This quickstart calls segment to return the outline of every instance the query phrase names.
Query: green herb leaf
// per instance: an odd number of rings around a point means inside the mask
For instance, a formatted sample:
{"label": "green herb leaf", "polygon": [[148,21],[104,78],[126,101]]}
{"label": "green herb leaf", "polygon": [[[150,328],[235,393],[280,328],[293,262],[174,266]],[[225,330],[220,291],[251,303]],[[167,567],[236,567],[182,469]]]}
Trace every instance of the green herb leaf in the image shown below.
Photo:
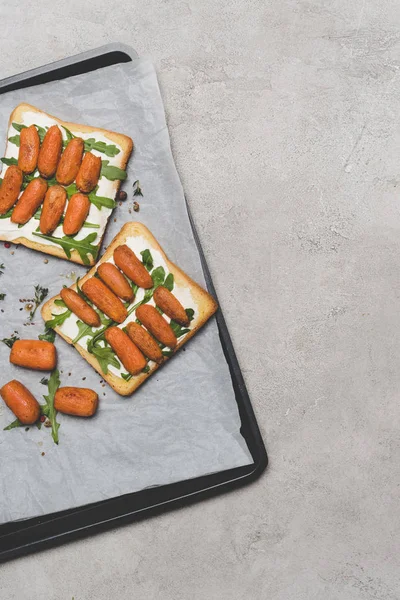
{"label": "green herb leaf", "polygon": [[32,321],[34,317],[37,310],[37,309],[47,296],[48,294],[48,289],[46,288],[41,287],[40,285],[35,285],[37,286],[34,286],[35,293],[34,302],[34,307],[29,316],[29,320]]}
{"label": "green herb leaf", "polygon": [[18,147],[20,147],[20,135],[15,135],[8,138],[9,141],[14,144]]}
{"label": "green herb leaf", "polygon": [[17,419],[15,420],[7,426],[2,429],[5,431],[10,430],[19,427],[24,427],[24,423],[23,425],[19,420],[20,419]]}
{"label": "green herb leaf", "polygon": [[151,276],[153,280],[154,287],[156,287],[163,284],[165,279],[165,271],[163,267],[159,266],[152,271]]}
{"label": "green herb leaf", "polygon": [[171,273],[169,273],[166,278],[163,285],[164,285],[165,289],[166,287],[171,293],[174,287],[174,275]]}
{"label": "green herb leaf", "polygon": [[91,203],[95,205],[100,211],[102,207],[112,209],[116,207],[116,203],[113,199],[106,197],[97,196],[95,192],[96,191],[94,191],[90,193],[89,192],[88,197]]}
{"label": "green herb leaf", "polygon": [[13,208],[9,209],[5,214],[1,215],[0,214],[0,219],[7,219],[11,217],[13,210]]}
{"label": "green herb leaf", "polygon": [[[54,302],[55,305],[60,306],[66,308],[66,304],[64,302],[61,298],[59,298],[54,301]],[[66,287],[68,286],[64,286],[62,287]]]}
{"label": "green herb leaf", "polygon": [[182,326],[175,322],[176,321],[171,320],[170,322],[170,326],[174,332],[177,338],[179,338],[190,331],[190,329],[182,327]]}
{"label": "green herb leaf", "polygon": [[8,166],[13,165],[17,165],[18,163],[17,159],[12,157],[10,158],[6,158],[4,157],[0,159],[3,163],[4,164]]}
{"label": "green herb leaf", "polygon": [[144,265],[149,272],[153,269],[154,264],[152,255],[149,249],[146,249],[140,252],[140,253],[142,257],[142,261]]}
{"label": "green herb leaf", "polygon": [[97,332],[89,325],[79,320],[76,323],[78,327],[78,333],[76,337],[72,340],[72,344],[76,344],[78,341],[84,337],[88,336],[93,337]]}
{"label": "green herb leaf", "polygon": [[12,348],[13,344],[18,340],[20,339],[18,335],[14,334],[9,338],[4,338],[1,340],[0,341],[10,348]]}
{"label": "green herb leaf", "polygon": [[103,160],[101,170],[100,177],[105,177],[111,181],[120,180],[125,180],[127,176],[126,171],[112,165],[109,165],[109,160]]}
{"label": "green herb leaf", "polygon": [[60,425],[56,420],[57,416],[57,412],[54,406],[54,397],[57,390],[60,385],[59,371],[56,368],[51,374],[48,384],[48,396],[43,396],[47,404],[41,406],[42,413],[50,420],[52,429],[52,436],[55,443],[58,444],[59,440],[58,432]]}
{"label": "green herb leaf", "polygon": [[75,137],[69,129],[64,126],[62,126],[66,133],[67,137],[67,143]]}
{"label": "green herb leaf", "polygon": [[132,375],[128,373],[121,373],[121,377],[126,381],[129,381],[132,377]]}
{"label": "green herb leaf", "polygon": [[139,180],[136,180],[133,184],[134,192],[134,196],[143,196],[142,189],[140,185],[140,184]]}
{"label": "green herb leaf", "polygon": [[21,130],[27,127],[26,125],[15,123],[17,122],[13,122],[12,125],[15,130],[19,132],[21,132]]}
{"label": "green herb leaf", "polygon": [[[66,311],[60,314],[56,314],[52,313],[53,319],[49,320],[45,322],[46,329],[53,329],[63,324],[70,315],[71,317],[72,311],[68,309]],[[55,304],[56,304],[60,306],[61,305],[56,303],[58,302],[56,299]],[[66,307],[67,306],[63,303],[64,307]]]}
{"label": "green herb leaf", "polygon": [[59,245],[62,247],[67,257],[71,259],[71,251],[76,250],[82,260],[83,264],[89,265],[90,263],[89,254],[95,261],[99,250],[99,246],[93,245],[92,242],[96,239],[97,235],[95,232],[91,233],[85,238],[81,240],[78,240],[71,236],[65,236],[62,238],[58,238],[35,232],[33,232],[33,235],[42,238]]}
{"label": "green herb leaf", "polygon": [[190,308],[186,308],[188,309],[185,309],[186,314],[190,322],[194,319],[194,313],[195,313],[194,309]]}
{"label": "green herb leaf", "polygon": [[73,194],[78,193],[78,189],[75,183],[73,183],[66,187],[65,186],[65,190],[69,200]]}
{"label": "green herb leaf", "polygon": [[114,352],[111,347],[103,347],[95,345],[92,350],[92,353],[96,358],[99,363],[103,373],[108,375],[108,369],[109,365],[113,366],[118,369],[120,368],[120,364]]}
{"label": "green herb leaf", "polygon": [[47,132],[48,131],[44,128],[35,124],[35,126],[38,131],[39,136],[40,140],[40,143],[42,143],[45,136]]}
{"label": "green herb leaf", "polygon": [[95,150],[103,153],[110,157],[113,157],[120,153],[120,150],[114,145],[108,145],[102,141],[97,141],[93,138],[86,139],[84,142],[85,151]]}
{"label": "green herb leaf", "polygon": [[150,367],[148,364],[143,368],[142,373],[148,373],[150,371]]}
{"label": "green herb leaf", "polygon": [[164,356],[169,357],[173,356],[174,352],[171,350],[163,350],[162,353]]}
{"label": "green herb leaf", "polygon": [[44,333],[39,335],[38,338],[39,340],[46,341],[53,343],[54,343],[55,339],[55,335],[56,335],[54,330],[50,328],[49,330],[47,327]]}

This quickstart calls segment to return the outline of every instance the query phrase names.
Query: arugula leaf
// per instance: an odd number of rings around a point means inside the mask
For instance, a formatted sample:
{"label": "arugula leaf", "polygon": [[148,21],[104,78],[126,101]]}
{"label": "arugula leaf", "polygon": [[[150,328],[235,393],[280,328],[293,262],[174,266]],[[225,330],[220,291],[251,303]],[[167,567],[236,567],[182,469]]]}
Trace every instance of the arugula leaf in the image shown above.
{"label": "arugula leaf", "polygon": [[[61,298],[57,298],[54,302],[55,305],[60,306],[64,308],[66,308],[66,304],[64,302]],[[65,284],[63,287],[67,287]]]}
{"label": "arugula leaf", "polygon": [[95,190],[88,194],[88,197],[91,203],[95,205],[100,211],[103,206],[107,208],[112,209],[116,207],[116,203],[113,199],[106,197],[97,196]]}
{"label": "arugula leaf", "polygon": [[13,335],[9,338],[4,338],[0,340],[2,342],[7,346],[10,348],[12,348],[13,344],[18,340],[20,339],[18,335],[14,334],[11,334]]}
{"label": "arugula leaf", "polygon": [[151,276],[153,280],[154,287],[156,287],[163,284],[163,283],[165,279],[165,271],[163,267],[159,266],[152,271]]}
{"label": "arugula leaf", "polygon": [[9,141],[14,144],[18,147],[20,147],[20,135],[15,135],[8,138]]}
{"label": "arugula leaf", "polygon": [[171,293],[174,287],[174,275],[171,273],[169,273],[166,278],[163,285],[164,285],[165,289],[166,287]]}
{"label": "arugula leaf", "polygon": [[29,321],[32,321],[34,317],[37,310],[37,309],[47,296],[48,294],[48,289],[46,288],[41,287],[40,285],[35,285],[37,286],[34,286],[35,293],[34,302],[34,307],[29,316]]}
{"label": "arugula leaf", "polygon": [[69,200],[73,194],[78,193],[78,189],[75,183],[73,183],[66,187],[65,186],[65,190]]}
{"label": "arugula leaf", "polygon": [[61,127],[65,130],[67,137],[67,143],[75,137],[69,129],[64,126]]}
{"label": "arugula leaf", "polygon": [[18,160],[16,158],[10,157],[12,158],[6,158],[5,157],[1,158],[2,163],[8,166],[12,165],[16,165],[18,164]]}
{"label": "arugula leaf", "polygon": [[23,129],[27,127],[26,125],[15,123],[17,122],[13,122],[12,125],[15,130],[19,132]]}
{"label": "arugula leaf", "polygon": [[4,300],[6,296],[6,294],[4,293],[0,293],[0,301]]}
{"label": "arugula leaf", "polygon": [[126,171],[112,165],[109,165],[109,160],[102,160],[102,165],[101,170],[100,177],[105,177],[111,181],[120,180],[125,180],[127,176]]}
{"label": "arugula leaf", "polygon": [[103,141],[97,141],[93,138],[88,138],[90,139],[84,140],[85,151],[95,150],[103,153],[107,155],[105,156],[113,157],[120,153],[120,150],[114,145],[108,145]]}
{"label": "arugula leaf", "polygon": [[41,410],[42,414],[46,416],[50,420],[52,429],[52,436],[55,443],[58,444],[59,440],[58,432],[60,425],[56,420],[57,416],[57,412],[54,406],[54,397],[57,390],[60,385],[59,371],[56,368],[51,374],[48,384],[48,396],[43,396],[47,404],[41,406]]}
{"label": "arugula leaf", "polygon": [[175,351],[169,350],[163,350],[162,353],[164,356],[169,357],[173,356],[174,352]]}
{"label": "arugula leaf", "polygon": [[191,331],[190,330],[189,328],[184,328],[173,320],[171,320],[169,324],[176,336],[178,338]]}
{"label": "arugula leaf", "polygon": [[79,320],[76,323],[78,327],[78,333],[76,337],[72,340],[72,344],[76,344],[79,340],[86,336],[94,337],[93,336],[98,332],[93,330],[93,327]]}
{"label": "arugula leaf", "polygon": [[71,259],[71,251],[76,250],[82,260],[83,264],[90,265],[89,253],[95,260],[99,251],[99,246],[93,245],[92,242],[96,239],[97,235],[95,232],[91,233],[85,238],[81,240],[78,240],[71,236],[65,236],[62,238],[58,238],[35,232],[33,232],[33,235],[37,236],[59,245],[62,247],[67,257]]}
{"label": "arugula leaf", "polygon": [[[54,328],[63,324],[69,316],[71,316],[72,312],[69,308],[66,311],[60,314],[56,314],[56,316],[53,312],[52,315],[53,319],[46,321],[45,324],[46,329],[54,329]],[[61,300],[54,300],[56,301],[54,303],[58,306],[62,306],[66,308],[66,307],[65,303]]]}
{"label": "arugula leaf", "polygon": [[148,373],[150,370],[150,366],[147,364],[142,370],[141,372],[144,373]]}
{"label": "arugula leaf", "polygon": [[154,264],[152,255],[149,249],[146,249],[140,252],[140,253],[142,257],[142,261],[144,265],[149,272],[153,269]]}
{"label": "arugula leaf", "polygon": [[132,375],[128,373],[121,373],[121,377],[126,381],[129,381],[132,377]]}
{"label": "arugula leaf", "polygon": [[42,143],[45,136],[47,132],[48,131],[44,128],[35,124],[35,126],[38,131],[39,136],[40,140],[40,143]]}
{"label": "arugula leaf", "polygon": [[24,424],[21,423],[18,418],[15,420],[7,426],[3,428],[3,431],[5,431],[13,429],[19,427],[24,427]]}
{"label": "arugula leaf", "polygon": [[40,340],[44,341],[48,341],[52,343],[55,341],[55,335],[56,335],[54,330],[46,328],[45,332],[44,333],[39,335],[38,338]]}
{"label": "arugula leaf", "polygon": [[9,209],[5,214],[1,215],[0,214],[0,219],[7,219],[11,217],[13,210],[13,208]]}
{"label": "arugula leaf", "polygon": [[103,347],[95,345],[92,350],[92,353],[96,358],[99,363],[102,370],[104,374],[108,374],[108,369],[109,365],[113,366],[118,369],[120,368],[120,364],[111,347]]}
{"label": "arugula leaf", "polygon": [[188,309],[185,309],[186,314],[190,322],[194,319],[194,313],[195,313],[194,309],[190,308],[186,308]]}

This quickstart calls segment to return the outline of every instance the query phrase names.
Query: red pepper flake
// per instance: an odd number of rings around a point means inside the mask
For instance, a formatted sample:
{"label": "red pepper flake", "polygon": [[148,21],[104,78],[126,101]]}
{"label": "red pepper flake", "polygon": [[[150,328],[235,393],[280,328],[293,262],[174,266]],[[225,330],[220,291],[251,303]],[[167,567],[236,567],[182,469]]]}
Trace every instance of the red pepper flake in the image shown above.
{"label": "red pepper flake", "polygon": [[4,247],[8,249],[9,247],[10,249],[11,245],[9,242],[5,242],[4,245]]}
{"label": "red pepper flake", "polygon": [[42,422],[43,423],[46,419],[45,415],[42,415],[40,418],[40,422]]}

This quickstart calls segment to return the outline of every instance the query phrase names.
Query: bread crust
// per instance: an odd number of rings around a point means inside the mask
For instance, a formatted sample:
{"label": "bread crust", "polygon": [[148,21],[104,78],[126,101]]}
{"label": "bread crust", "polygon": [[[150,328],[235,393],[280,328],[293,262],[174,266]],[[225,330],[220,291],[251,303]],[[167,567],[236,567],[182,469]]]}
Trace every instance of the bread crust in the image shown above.
{"label": "bread crust", "polygon": [[[11,126],[12,122],[22,122],[24,113],[27,112],[33,112],[51,119],[55,121],[58,125],[67,127],[73,134],[99,132],[112,143],[117,144],[121,147],[121,161],[120,168],[125,170],[134,146],[132,140],[129,136],[101,128],[64,121],[29,104],[25,103],[20,103],[12,112],[9,119],[8,128]],[[79,264],[84,264],[79,254],[76,250],[72,250],[70,259],[67,258],[64,251],[61,246],[51,245],[31,240],[23,236],[19,236],[13,239],[3,236],[0,230],[0,240],[4,240],[9,241],[14,244],[20,244],[32,249]],[[114,197],[116,197],[121,185],[121,181],[115,180],[115,193]],[[89,266],[96,264],[96,257],[90,256]],[[99,248],[101,247],[106,229],[106,226],[98,244]],[[113,215],[111,211],[108,220]]]}
{"label": "bread crust", "polygon": [[[178,267],[171,262],[156,239],[146,226],[138,222],[132,222],[124,225],[119,233],[110,244],[104,254],[95,267],[89,270],[87,274],[79,281],[80,286],[96,272],[97,266],[112,258],[114,249],[120,245],[126,243],[127,238],[135,236],[144,237],[147,241],[150,249],[158,250],[167,264],[169,270],[174,276],[174,280],[179,286],[188,287],[197,306],[196,317],[196,325],[177,344],[174,353],[196,334],[199,330],[217,310],[218,306],[213,297]],[[76,343],[75,347],[81,355],[117,393],[123,396],[129,396],[161,366],[155,363],[151,363],[149,372],[140,374],[127,381],[109,372],[106,376],[102,371],[97,359]],[[41,311],[42,316],[45,321],[51,320],[55,306],[54,302],[61,297],[57,295],[46,302]],[[57,326],[55,330],[67,343],[72,344],[72,339],[61,331]],[[77,285],[69,286],[76,291]],[[163,364],[170,358],[166,357]]]}

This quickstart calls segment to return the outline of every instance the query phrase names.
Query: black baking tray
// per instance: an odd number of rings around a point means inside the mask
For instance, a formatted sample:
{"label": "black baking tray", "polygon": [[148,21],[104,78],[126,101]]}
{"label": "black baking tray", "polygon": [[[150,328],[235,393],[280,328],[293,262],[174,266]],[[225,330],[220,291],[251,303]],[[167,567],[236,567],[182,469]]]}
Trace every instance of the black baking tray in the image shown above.
{"label": "black baking tray", "polygon": [[[156,487],[68,510],[31,519],[7,523],[0,526],[0,562],[43,549],[120,525],[141,519],[192,503],[250,483],[260,476],[267,466],[268,461],[265,448],[223,315],[221,308],[216,316],[221,342],[230,371],[241,420],[241,432],[247,443],[254,462],[249,465],[167,485]],[[91,71],[100,68],[134,60],[138,55],[131,47],[116,42],[7,78],[0,81],[0,94],[10,91],[44,83]],[[200,254],[208,290],[216,298],[215,290],[192,218],[187,207],[197,246]]]}

